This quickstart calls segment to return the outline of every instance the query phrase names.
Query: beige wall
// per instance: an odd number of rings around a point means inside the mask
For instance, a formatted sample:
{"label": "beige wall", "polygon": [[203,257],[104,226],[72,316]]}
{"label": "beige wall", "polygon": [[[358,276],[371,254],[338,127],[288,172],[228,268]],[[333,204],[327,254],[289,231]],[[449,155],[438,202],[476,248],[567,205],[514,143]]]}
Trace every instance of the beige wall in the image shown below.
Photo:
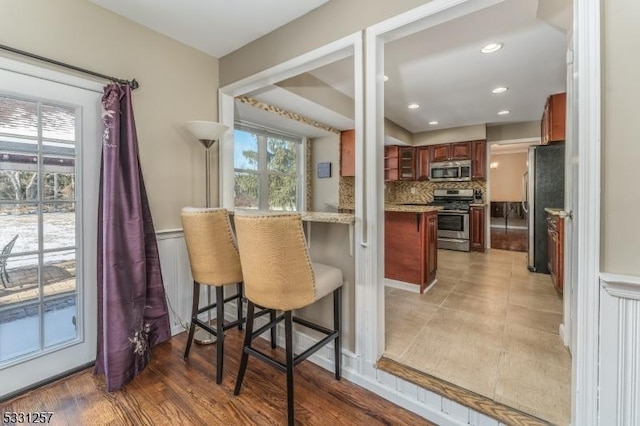
{"label": "beige wall", "polygon": [[603,78],[602,83],[603,109],[602,159],[601,232],[601,270],[608,272],[636,275],[640,275],[640,186],[637,181],[640,157],[640,120],[638,120],[638,100],[640,96],[640,58],[637,54],[637,42],[640,38],[640,27],[637,23],[640,18],[640,3],[636,0],[602,0],[603,28]]}
{"label": "beige wall", "polygon": [[[217,120],[218,60],[134,23],[84,0],[31,0],[27,1],[1,0],[2,22],[0,26],[0,39],[3,44],[105,74],[127,79],[136,78],[140,84],[133,97],[142,166],[154,221],[157,230],[181,227],[179,215],[180,208],[187,205],[204,205],[204,148],[184,131],[183,124],[189,120],[202,119]],[[217,201],[217,173],[215,168],[212,172],[212,200]],[[213,165],[218,163],[213,155]]]}
{"label": "beige wall", "polygon": [[371,0],[334,0],[326,3],[320,7],[238,50],[220,59],[220,85],[224,86],[315,49],[361,30],[373,24],[384,20],[428,2],[430,0],[408,0],[376,1],[373,5]]}
{"label": "beige wall", "polygon": [[406,143],[410,145],[413,144],[413,134],[404,128],[394,122],[390,120],[385,118],[384,121],[384,130],[385,136],[390,136],[398,140]]}
{"label": "beige wall", "polygon": [[522,176],[527,167],[527,152],[517,153],[495,155],[491,155],[490,163],[498,162],[498,167],[490,170],[490,201],[522,201]]}
{"label": "beige wall", "polygon": [[486,127],[483,123],[477,125],[473,125],[439,130],[429,131],[417,133],[413,135],[413,144],[417,146],[422,145],[428,145],[475,140],[487,139]]}
{"label": "beige wall", "polygon": [[[277,85],[297,95],[314,102],[331,110],[340,114],[345,117],[353,119],[355,115],[355,104],[352,98],[342,93],[308,73],[304,73],[297,76],[281,81]],[[339,129],[343,131],[348,129]]]}
{"label": "beige wall", "polygon": [[[326,202],[337,206],[339,197],[339,176],[340,154],[340,135],[334,135],[326,137],[312,139],[311,144],[312,182],[312,203],[309,210],[316,211],[331,211],[335,212],[337,208],[327,206]],[[320,162],[330,162],[332,169],[330,178],[317,178],[317,164]]]}
{"label": "beige wall", "polygon": [[541,129],[540,125],[540,121],[531,121],[495,126],[488,126],[486,129],[487,142],[504,141],[509,141],[521,139],[529,139],[540,138],[540,133]]}

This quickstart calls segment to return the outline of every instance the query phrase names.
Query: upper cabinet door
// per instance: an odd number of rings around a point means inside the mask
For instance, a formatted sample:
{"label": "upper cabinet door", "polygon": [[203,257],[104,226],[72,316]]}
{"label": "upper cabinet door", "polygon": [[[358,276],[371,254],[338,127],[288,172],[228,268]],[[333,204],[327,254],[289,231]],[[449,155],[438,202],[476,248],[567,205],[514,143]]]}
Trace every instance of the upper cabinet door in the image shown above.
{"label": "upper cabinet door", "polygon": [[471,153],[472,163],[471,165],[472,179],[486,179],[486,164],[487,158],[486,141],[484,140],[471,141]]}
{"label": "upper cabinet door", "polygon": [[430,147],[431,153],[431,161],[436,162],[447,161],[449,158],[449,150],[450,144],[444,144],[440,145],[434,145]]}
{"label": "upper cabinet door", "polygon": [[558,93],[548,97],[543,111],[543,115],[541,123],[541,136],[542,144],[548,144],[549,142],[564,141],[565,139],[566,127],[566,93]]}
{"label": "upper cabinet door", "polygon": [[416,147],[416,173],[415,180],[429,180],[429,169],[430,163],[431,147],[424,146],[422,147]]}
{"label": "upper cabinet door", "polygon": [[355,176],[355,130],[341,131],[341,150],[340,173],[341,176]]}
{"label": "upper cabinet door", "polygon": [[399,147],[399,179],[404,180],[414,180],[415,174],[415,148],[411,147]]}
{"label": "upper cabinet door", "polygon": [[467,160],[471,158],[471,142],[459,142],[457,143],[452,143],[449,150],[450,157],[448,158],[451,160]]}

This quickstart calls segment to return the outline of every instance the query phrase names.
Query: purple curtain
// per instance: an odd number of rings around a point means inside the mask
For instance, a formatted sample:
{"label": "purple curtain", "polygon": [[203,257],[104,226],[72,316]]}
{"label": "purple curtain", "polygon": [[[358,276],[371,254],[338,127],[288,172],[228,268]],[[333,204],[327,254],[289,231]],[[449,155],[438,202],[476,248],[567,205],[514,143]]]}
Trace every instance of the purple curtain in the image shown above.
{"label": "purple curtain", "polygon": [[111,84],[105,87],[102,103],[104,129],[99,201],[98,237],[98,340],[95,373],[105,375],[108,390],[113,391],[121,388],[143,370],[150,360],[150,351],[152,347],[170,338],[170,326],[155,234],[139,161],[137,139],[131,97],[131,88],[127,85]]}

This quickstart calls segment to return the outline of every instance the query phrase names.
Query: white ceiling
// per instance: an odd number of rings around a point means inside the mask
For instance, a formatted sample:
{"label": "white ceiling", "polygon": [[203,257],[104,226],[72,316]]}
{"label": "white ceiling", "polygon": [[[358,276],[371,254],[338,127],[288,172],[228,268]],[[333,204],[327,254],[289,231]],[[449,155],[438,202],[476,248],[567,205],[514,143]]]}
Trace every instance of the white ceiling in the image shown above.
{"label": "white ceiling", "polygon": [[[549,94],[565,91],[565,56],[567,37],[563,30],[538,18],[538,0],[507,0],[502,3],[388,43],[385,47],[385,73],[390,78],[385,84],[385,116],[413,133],[483,123],[490,125],[540,120],[545,99]],[[90,0],[127,18],[217,57],[223,56],[323,4],[329,0],[252,0],[234,1],[212,0],[205,1],[185,0],[179,2],[168,0]],[[340,129],[353,128],[353,121],[276,86],[271,86],[250,96]],[[352,98],[354,90],[352,58],[348,58],[311,71],[312,75]],[[504,43],[503,49],[487,56],[478,51],[483,45],[495,41]],[[238,112],[244,121],[252,117],[267,125],[267,116],[242,108]],[[507,93],[493,95],[490,90],[499,85],[510,87]],[[296,133],[312,136],[316,130],[297,128]],[[510,115],[498,116],[497,112],[504,109],[512,111]],[[422,106],[412,111],[406,107],[412,102]],[[428,125],[430,120],[438,120],[438,125]],[[277,123],[283,126],[282,119],[274,119]],[[566,8],[570,1],[562,1]]]}
{"label": "white ceiling", "polygon": [[89,0],[92,2],[135,22],[204,52],[219,58],[229,53],[324,4],[329,0],[179,0]]}
{"label": "white ceiling", "polygon": [[[565,62],[566,38],[564,31],[536,18],[538,0],[509,0],[497,5],[389,43],[385,47],[385,73],[390,78],[385,84],[385,116],[413,133],[481,123],[489,125],[540,120],[547,95],[564,91],[566,74]],[[310,72],[316,77],[349,96],[353,96],[353,84],[352,69],[346,61],[340,61]],[[504,48],[493,54],[482,54],[479,50],[484,44],[495,41],[504,43]],[[497,86],[509,86],[507,93],[495,95],[490,91]],[[412,102],[422,106],[411,111],[406,107]],[[511,114],[503,116],[496,115],[499,110],[510,110]],[[431,120],[437,120],[439,125],[428,125]]]}

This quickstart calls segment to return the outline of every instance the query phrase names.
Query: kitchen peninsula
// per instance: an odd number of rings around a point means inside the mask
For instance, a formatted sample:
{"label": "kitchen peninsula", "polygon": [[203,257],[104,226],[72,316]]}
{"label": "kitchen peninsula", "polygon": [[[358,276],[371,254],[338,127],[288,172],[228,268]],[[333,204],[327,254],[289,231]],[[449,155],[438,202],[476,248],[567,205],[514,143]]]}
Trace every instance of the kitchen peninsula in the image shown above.
{"label": "kitchen peninsula", "polygon": [[421,294],[436,281],[437,261],[437,212],[441,207],[418,205],[385,204],[385,279],[418,285]]}
{"label": "kitchen peninsula", "polygon": [[[437,263],[437,213],[443,207],[415,204],[385,203],[385,278],[388,284],[395,285],[405,289],[415,286],[415,291],[423,293],[436,281]],[[340,211],[353,211],[353,205],[340,205]]]}

